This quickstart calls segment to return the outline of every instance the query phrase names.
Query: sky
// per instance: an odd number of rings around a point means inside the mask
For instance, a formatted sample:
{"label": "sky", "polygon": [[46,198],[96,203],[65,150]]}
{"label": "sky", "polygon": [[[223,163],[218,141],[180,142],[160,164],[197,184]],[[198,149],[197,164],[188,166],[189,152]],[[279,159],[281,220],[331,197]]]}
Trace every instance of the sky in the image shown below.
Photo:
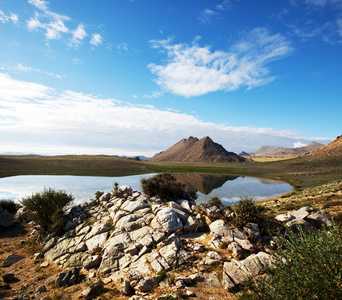
{"label": "sky", "polygon": [[68,154],[144,155],[149,157],[168,148],[182,139],[192,136],[199,138],[210,137],[229,151],[252,151],[262,146],[300,147],[314,141],[326,144],[341,134],[342,84],[342,0],[57,0],[0,0],[0,153],[31,153],[47,155]]}

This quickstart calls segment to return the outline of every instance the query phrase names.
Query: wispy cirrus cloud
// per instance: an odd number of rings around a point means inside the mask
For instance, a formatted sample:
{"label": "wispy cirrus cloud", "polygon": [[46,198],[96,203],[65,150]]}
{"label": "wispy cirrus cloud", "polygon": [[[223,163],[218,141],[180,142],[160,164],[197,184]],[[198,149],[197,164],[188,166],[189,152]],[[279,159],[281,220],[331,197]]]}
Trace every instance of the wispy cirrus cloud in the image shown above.
{"label": "wispy cirrus cloud", "polygon": [[58,79],[61,79],[65,76],[51,72],[28,66],[25,66],[20,63],[15,64],[17,65],[1,64],[0,65],[0,70],[12,73],[37,73],[44,74],[49,76],[54,77]]}
{"label": "wispy cirrus cloud", "polygon": [[[28,2],[39,10],[35,12],[34,16],[29,19],[26,23],[27,28],[31,31],[43,31],[47,41],[52,40],[59,40],[65,38],[69,46],[74,47],[78,47],[89,34],[86,32],[84,24],[80,23],[74,30],[66,23],[71,22],[71,18],[65,15],[59,14],[50,10],[48,6],[50,2],[42,0],[28,0]],[[89,42],[92,46],[96,46],[100,45],[102,40],[102,36],[98,33],[93,33],[92,38]],[[96,36],[96,39],[94,43],[94,36]]]}
{"label": "wispy cirrus cloud", "polygon": [[227,10],[231,9],[233,5],[233,1],[231,0],[222,0],[220,3],[211,8],[207,8],[200,12],[199,19],[202,23],[207,24],[211,22],[215,17],[219,16],[221,12]]}
{"label": "wispy cirrus cloud", "polygon": [[186,97],[198,96],[217,91],[233,91],[243,87],[250,89],[255,87],[264,85],[274,80],[275,76],[270,75],[270,70],[268,64],[276,60],[282,59],[291,53],[293,49],[287,39],[280,34],[270,34],[266,28],[256,28],[245,35],[243,39],[233,45],[229,51],[211,51],[210,47],[206,46],[202,47],[198,45],[196,41],[189,45],[184,43],[178,44],[172,44],[171,39],[155,41],[151,41],[152,48],[156,48],[162,51],[166,51],[167,59],[166,63],[161,65],[151,64],[148,66],[154,74],[158,77],[156,81],[162,90]]}
{"label": "wispy cirrus cloud", "polygon": [[[136,105],[114,99],[97,97],[92,95],[68,90],[60,93],[49,87],[31,82],[17,80],[6,74],[0,72],[0,133],[2,140],[0,147],[0,153],[11,151],[17,151],[27,153],[56,154],[94,154],[141,155],[149,156],[166,149],[183,138],[194,136],[200,137],[209,136],[222,145],[228,150],[237,152],[243,149],[249,152],[268,143],[290,147],[295,143],[308,141],[300,133],[292,130],[280,130],[269,128],[257,128],[252,126],[238,127],[221,125],[202,121],[192,115],[166,110],[161,110],[152,106]],[[114,117],[99,118],[99,116],[116,116]],[[321,142],[331,141],[326,139]]]}
{"label": "wispy cirrus cloud", "polygon": [[[307,0],[303,1],[293,0],[289,2],[295,7],[294,11],[297,15],[299,11],[302,17],[294,24],[287,24],[293,33],[304,41],[314,38],[320,38],[324,41],[333,44],[342,42],[341,22],[342,18],[341,16],[342,8],[342,0]],[[291,10],[287,11],[288,16],[291,16]]]}
{"label": "wispy cirrus cloud", "polygon": [[11,12],[9,15],[6,15],[1,9],[0,11],[0,22],[5,23],[9,22],[10,21],[14,23],[15,24],[17,24],[19,19],[17,15]]}

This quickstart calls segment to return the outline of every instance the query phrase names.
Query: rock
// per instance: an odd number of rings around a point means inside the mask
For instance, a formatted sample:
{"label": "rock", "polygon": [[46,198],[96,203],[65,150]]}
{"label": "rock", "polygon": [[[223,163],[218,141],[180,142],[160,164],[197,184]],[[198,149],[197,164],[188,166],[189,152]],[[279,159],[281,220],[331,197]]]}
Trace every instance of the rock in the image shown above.
{"label": "rock", "polygon": [[87,299],[92,299],[99,295],[103,292],[104,288],[104,283],[100,280],[97,281],[89,286],[86,290],[82,291],[81,295]]}
{"label": "rock", "polygon": [[111,195],[111,193],[107,192],[103,193],[99,198],[99,200],[100,202],[107,201],[110,199]]}
{"label": "rock", "polygon": [[168,235],[172,233],[183,229],[183,225],[180,219],[176,213],[174,209],[168,208],[162,208],[157,214],[155,218],[152,221],[151,225],[154,229],[159,230],[163,232]]}
{"label": "rock", "polygon": [[0,207],[0,226],[5,227],[9,227],[13,225],[15,221],[14,216],[7,212],[8,211],[3,210],[1,206]]}
{"label": "rock", "polygon": [[323,210],[312,213],[305,218],[305,220],[314,225],[317,229],[321,229],[322,226],[328,227],[332,226],[332,222],[329,220],[328,215],[324,210]]}
{"label": "rock", "polygon": [[49,266],[49,262],[47,261],[42,263],[41,262],[40,267],[45,268],[48,266]]}
{"label": "rock", "polygon": [[231,252],[231,256],[233,257],[242,258],[243,256],[243,250],[241,246],[237,242],[233,242],[229,244],[227,249]]}
{"label": "rock", "polygon": [[15,277],[16,276],[12,273],[7,273],[9,274],[2,275],[2,280],[3,278],[4,283],[10,283],[14,281]]}
{"label": "rock", "polygon": [[102,257],[101,255],[93,255],[95,256],[91,256],[83,262],[83,267],[87,270],[94,268],[96,268],[100,265]]}
{"label": "rock", "polygon": [[217,236],[213,236],[215,237],[212,237],[208,244],[210,247],[215,248],[219,248],[220,246],[221,244],[222,246],[222,242]]}
{"label": "rock", "polygon": [[127,185],[122,185],[124,186],[121,186],[118,188],[120,192],[122,192],[123,195],[131,195],[133,191],[131,187]]}
{"label": "rock", "polygon": [[55,278],[55,283],[57,287],[70,286],[76,283],[79,278],[79,273],[80,269],[78,268],[73,267],[67,272],[62,272],[57,274]]}
{"label": "rock", "polygon": [[239,228],[234,228],[233,230],[233,234],[234,240],[234,242],[236,238],[240,240],[248,240],[248,237],[245,231]]}
{"label": "rock", "polygon": [[277,215],[275,218],[275,220],[279,221],[280,222],[288,222],[296,218],[292,215],[292,214],[288,212],[289,213]]}
{"label": "rock", "polygon": [[47,292],[47,289],[45,285],[43,285],[39,287],[36,293],[37,294],[43,293]]}
{"label": "rock", "polygon": [[225,260],[220,254],[214,251],[209,251],[206,256],[201,260],[200,265],[217,265],[221,263]]}
{"label": "rock", "polygon": [[120,290],[123,295],[129,296],[133,294],[134,294],[134,290],[133,289],[130,285],[129,280],[128,280],[125,278],[121,278],[120,281]]}
{"label": "rock", "polygon": [[142,200],[133,200],[131,201],[126,201],[122,204],[121,209],[122,210],[127,211],[131,213],[132,213],[138,210],[146,207],[147,206],[145,202]]}
{"label": "rock", "polygon": [[224,288],[228,290],[229,291],[231,290],[244,281],[248,280],[248,276],[246,272],[245,272],[239,268],[237,264],[233,262],[225,262],[223,268],[223,277],[222,281]]}
{"label": "rock", "polygon": [[211,273],[206,277],[206,278],[204,282],[207,286],[212,287],[218,288],[222,288],[221,282],[220,281],[217,277],[215,272]]}
{"label": "rock", "polygon": [[230,228],[227,224],[225,224],[224,220],[216,220],[209,225],[210,231],[211,234],[215,234],[220,236],[224,236],[233,238],[232,232]]}
{"label": "rock", "polygon": [[261,235],[260,230],[258,224],[249,222],[243,228],[252,239],[255,240],[259,238],[260,238]]}
{"label": "rock", "polygon": [[25,257],[18,255],[13,255],[15,254],[11,255],[7,256],[7,257],[4,262],[3,261],[2,267],[8,267],[17,262],[20,261],[20,260],[25,258]]}
{"label": "rock", "polygon": [[134,289],[139,291],[142,292],[148,292],[152,290],[152,289],[158,285],[158,281],[156,276],[152,276],[154,277],[150,277],[142,279]]}
{"label": "rock", "polygon": [[44,258],[44,254],[40,252],[39,253],[35,253],[33,257],[34,257],[34,260],[36,260]]}
{"label": "rock", "polygon": [[44,244],[43,251],[42,249],[43,253],[44,253],[51,249],[57,242],[58,238],[56,237],[52,237],[51,239],[47,240]]}
{"label": "rock", "polygon": [[248,240],[241,240],[237,238],[235,238],[235,241],[245,250],[252,252],[256,251],[256,250],[253,244]]}
{"label": "rock", "polygon": [[303,219],[293,219],[293,220],[286,223],[286,226],[294,232],[297,233],[298,231],[298,227],[300,227],[302,228],[304,232],[313,231],[311,230],[316,230],[316,227],[314,226],[310,223]]}
{"label": "rock", "polygon": [[85,243],[87,247],[90,252],[96,252],[92,250],[94,250],[100,248],[101,250],[103,245],[107,239],[109,233],[107,232],[105,232],[97,235],[96,235],[89,239],[85,241]]}

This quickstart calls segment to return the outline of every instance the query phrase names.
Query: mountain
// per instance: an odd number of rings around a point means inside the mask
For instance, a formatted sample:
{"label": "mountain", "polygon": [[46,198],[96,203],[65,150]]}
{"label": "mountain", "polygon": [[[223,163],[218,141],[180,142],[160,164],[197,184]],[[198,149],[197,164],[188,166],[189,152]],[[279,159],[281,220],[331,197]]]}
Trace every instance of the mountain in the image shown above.
{"label": "mountain", "polygon": [[342,155],[342,135],[340,135],[333,141],[327,145],[324,146],[318,149],[316,149],[308,153],[303,154],[302,156],[338,156]]}
{"label": "mountain", "polygon": [[238,153],[239,156],[250,156],[250,154],[244,151],[240,151],[242,152]]}
{"label": "mountain", "polygon": [[300,155],[304,153],[316,150],[324,146],[325,145],[315,142],[311,142],[311,143],[305,146],[296,148],[288,148],[277,146],[264,146],[254,151],[249,153],[252,156],[268,156],[266,155],[281,156],[286,155],[291,156],[295,156]]}
{"label": "mountain", "polygon": [[239,156],[233,152],[229,152],[223,148],[223,146],[213,142],[211,138],[205,137],[200,140],[192,136],[187,139],[183,139],[168,149],[162,152],[157,154],[148,160],[151,161],[166,161],[189,162],[243,162],[247,161],[246,158]]}

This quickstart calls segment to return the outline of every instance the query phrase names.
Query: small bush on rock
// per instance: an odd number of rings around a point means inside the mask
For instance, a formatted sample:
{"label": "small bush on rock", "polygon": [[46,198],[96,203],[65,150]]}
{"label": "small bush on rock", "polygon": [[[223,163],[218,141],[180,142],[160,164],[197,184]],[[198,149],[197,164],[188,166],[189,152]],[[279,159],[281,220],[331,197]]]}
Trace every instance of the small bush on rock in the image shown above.
{"label": "small bush on rock", "polygon": [[263,279],[259,280],[257,286],[251,285],[256,299],[342,299],[342,288],[341,284],[342,272],[342,233],[338,226],[334,224],[330,230],[312,231],[306,234],[299,225],[297,235],[291,232],[288,239],[283,238],[284,242],[284,248],[280,250],[280,256],[275,263],[276,269],[269,271],[269,275]]}
{"label": "small bush on rock", "polygon": [[267,229],[269,226],[268,216],[267,218],[264,207],[256,204],[253,197],[244,197],[246,198],[241,198],[237,205],[236,204],[233,208],[236,213],[236,217],[232,221],[233,225],[237,227],[241,227],[245,226],[248,222],[256,223],[263,228]]}
{"label": "small bush on rock", "polygon": [[45,189],[41,192],[36,193],[31,196],[22,199],[21,203],[32,220],[39,224],[43,232],[48,233],[53,233],[60,234],[62,230],[64,224],[65,218],[65,213],[74,199],[72,195],[67,193],[63,191],[56,191],[50,188],[49,189]]}
{"label": "small bush on rock", "polygon": [[185,191],[185,185],[179,182],[174,176],[169,173],[162,173],[154,176],[148,179],[144,178],[140,180],[143,192],[150,197],[157,196],[164,201],[176,200],[182,198],[186,198],[191,195]]}
{"label": "small bush on rock", "polygon": [[15,215],[18,210],[21,206],[20,204],[12,200],[7,200],[4,199],[0,200],[0,206],[11,215]]}

